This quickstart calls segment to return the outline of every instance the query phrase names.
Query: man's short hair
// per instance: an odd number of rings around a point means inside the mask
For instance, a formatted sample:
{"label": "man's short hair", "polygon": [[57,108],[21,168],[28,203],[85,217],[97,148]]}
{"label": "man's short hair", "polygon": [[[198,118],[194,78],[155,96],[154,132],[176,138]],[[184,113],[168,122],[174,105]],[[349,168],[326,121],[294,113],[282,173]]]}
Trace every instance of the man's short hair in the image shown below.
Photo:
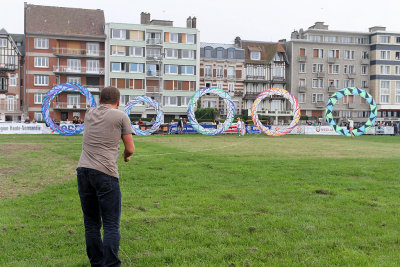
{"label": "man's short hair", "polygon": [[119,89],[115,88],[116,87],[108,86],[110,87],[106,87],[101,91],[100,96],[100,100],[102,104],[117,104],[117,103],[120,98],[120,94]]}

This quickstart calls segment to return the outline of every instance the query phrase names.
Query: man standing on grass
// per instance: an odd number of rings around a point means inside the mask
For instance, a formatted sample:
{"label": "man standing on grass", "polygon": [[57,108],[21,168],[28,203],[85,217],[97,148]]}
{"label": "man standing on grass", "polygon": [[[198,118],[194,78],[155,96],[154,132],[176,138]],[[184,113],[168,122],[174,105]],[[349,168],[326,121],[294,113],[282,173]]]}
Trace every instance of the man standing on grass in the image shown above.
{"label": "man standing on grass", "polygon": [[349,125],[349,129],[351,136],[352,138],[353,136],[354,122],[351,117],[350,119],[349,117],[348,121]]}
{"label": "man standing on grass", "polygon": [[[78,164],[77,173],[78,190],[81,202],[84,219],[86,246],[86,251],[92,266],[120,266],[121,262],[118,256],[120,237],[121,197],[117,161],[119,154],[121,137],[125,147],[123,154],[125,163],[129,161],[131,156],[134,152],[134,145],[132,135],[132,130],[130,120],[126,114],[118,109],[120,101],[120,94],[118,89],[113,87],[106,87],[101,91],[100,98],[100,105],[95,108],[89,108],[86,113],[85,118],[85,127],[83,136],[82,153]],[[104,234],[102,241],[100,231],[102,223]]]}

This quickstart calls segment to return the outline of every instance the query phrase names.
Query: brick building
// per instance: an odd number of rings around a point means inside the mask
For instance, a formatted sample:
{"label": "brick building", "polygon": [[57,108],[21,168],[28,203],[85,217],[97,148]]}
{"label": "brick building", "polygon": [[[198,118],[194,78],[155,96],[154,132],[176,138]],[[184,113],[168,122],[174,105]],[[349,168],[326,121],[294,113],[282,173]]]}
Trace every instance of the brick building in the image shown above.
{"label": "brick building", "polygon": [[[243,85],[243,75],[245,54],[243,49],[233,44],[207,43],[200,43],[200,88],[211,87],[217,87],[226,91],[231,96],[236,107],[236,115],[242,115],[242,102],[244,86]],[[225,118],[227,113],[226,106],[223,100],[217,96],[211,95],[201,97],[201,107],[216,108],[218,111],[218,117]]]}
{"label": "brick building", "polygon": [[0,32],[0,122],[17,122],[23,120],[23,113],[21,108],[23,101],[23,75],[24,71],[23,67],[24,45],[24,39],[22,34],[9,34],[5,29],[1,29]]}
{"label": "brick building", "polygon": [[[25,42],[26,46],[25,63],[25,79],[26,101],[28,114],[31,119],[42,120],[41,109],[42,100],[47,91],[57,84],[67,82],[80,84],[88,88],[94,95],[97,102],[100,90],[104,87],[104,44],[106,37],[104,33],[105,20],[103,10],[97,10],[44,6],[25,4],[24,10],[25,22]],[[50,110],[53,120],[72,120],[74,116],[78,116],[83,120],[87,104],[85,97],[81,94],[65,92],[59,95],[51,102]]]}

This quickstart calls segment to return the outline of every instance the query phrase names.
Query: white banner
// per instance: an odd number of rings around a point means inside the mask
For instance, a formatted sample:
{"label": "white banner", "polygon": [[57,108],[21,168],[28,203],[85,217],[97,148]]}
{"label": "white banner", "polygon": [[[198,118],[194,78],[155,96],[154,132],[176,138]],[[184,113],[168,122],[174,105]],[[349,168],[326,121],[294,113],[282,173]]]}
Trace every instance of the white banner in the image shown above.
{"label": "white banner", "polygon": [[28,123],[30,124],[24,123],[0,123],[0,134],[49,134],[52,132],[50,128],[46,127],[47,126],[43,123]]}
{"label": "white banner", "polygon": [[290,133],[291,134],[296,134],[298,135],[305,134],[305,127],[307,127],[303,125],[299,125],[294,128],[293,129]]}
{"label": "white banner", "polygon": [[305,134],[310,135],[338,135],[338,133],[330,126],[305,126]]}

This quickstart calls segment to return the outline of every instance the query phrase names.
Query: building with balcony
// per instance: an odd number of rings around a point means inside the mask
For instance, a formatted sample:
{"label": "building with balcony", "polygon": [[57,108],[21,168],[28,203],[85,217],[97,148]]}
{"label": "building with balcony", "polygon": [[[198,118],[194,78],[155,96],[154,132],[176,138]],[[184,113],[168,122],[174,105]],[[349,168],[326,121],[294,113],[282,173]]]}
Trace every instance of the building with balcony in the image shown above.
{"label": "building with balcony", "polygon": [[[126,103],[135,96],[141,96],[145,95],[153,98],[161,105],[164,112],[164,120],[168,122],[181,116],[186,116],[188,102],[198,88],[199,82],[200,51],[199,32],[196,28],[196,18],[189,17],[186,22],[186,27],[175,27],[172,21],[160,20],[150,20],[150,14],[141,12],[141,24],[107,23],[105,29],[107,36],[106,45],[105,84],[117,87],[121,93],[121,109],[123,109]],[[134,117],[156,117],[155,111],[152,107],[144,106],[134,106],[131,112]]]}
{"label": "building with balcony", "polygon": [[[200,42],[200,88],[211,87],[217,87],[224,90],[231,96],[236,108],[236,115],[242,115],[242,101],[244,88],[243,83],[243,75],[245,54],[243,49],[233,44],[207,43]],[[227,114],[227,111],[225,103],[220,97],[213,95],[208,95],[201,98],[201,106],[204,107],[218,109],[218,118],[225,118]]]}
{"label": "building with balcony", "polygon": [[[257,41],[241,40],[239,36],[235,40],[235,44],[243,49],[245,53],[244,74],[243,73],[244,85],[244,91],[242,104],[242,108],[247,111],[248,115],[251,116],[251,108],[254,101],[258,94],[267,89],[272,88],[281,88],[286,89],[286,74],[289,63],[284,45],[280,43]],[[276,123],[284,121],[287,122],[293,114],[290,112],[290,103],[285,99],[279,96],[274,96],[264,100],[259,107],[260,116],[266,117],[270,120]],[[268,113],[268,111],[273,113]]]}
{"label": "building with balcony", "polygon": [[371,27],[369,30],[370,38],[371,42],[370,83],[371,92],[377,103],[378,112],[377,121],[400,121],[400,33],[398,33],[387,31],[385,27]]}
{"label": "building with balcony", "polygon": [[[92,92],[98,103],[99,94],[104,85],[104,75],[105,41],[106,37],[104,33],[105,20],[103,10],[98,10],[44,6],[25,4],[25,24],[26,52],[25,95],[28,114],[30,119],[42,120],[41,107],[43,98],[50,88],[58,84],[67,82],[80,84]],[[82,94],[71,92],[65,92],[58,95],[50,106],[51,117],[55,120],[72,120],[75,115],[84,120],[85,111],[87,107],[87,101]]]}
{"label": "building with balcony", "polygon": [[21,34],[9,34],[4,28],[0,30],[0,122],[15,122],[23,120],[21,105],[23,98],[23,76],[24,36]]}
{"label": "building with balcony", "polygon": [[[370,70],[370,50],[369,33],[346,31],[329,30],[328,26],[321,22],[317,22],[306,30],[294,31],[291,35],[291,40],[286,44],[287,48],[287,52],[291,65],[290,72],[290,76],[288,80],[288,88],[299,101],[301,110],[301,114],[311,120],[318,121],[325,121],[325,110],[326,104],[331,95],[342,88],[351,87],[358,87],[370,92],[370,84],[369,80]],[[369,116],[369,107],[365,100],[358,96],[348,96],[339,101],[335,106],[334,117],[336,121],[345,120],[350,117],[357,122],[365,122]]]}

